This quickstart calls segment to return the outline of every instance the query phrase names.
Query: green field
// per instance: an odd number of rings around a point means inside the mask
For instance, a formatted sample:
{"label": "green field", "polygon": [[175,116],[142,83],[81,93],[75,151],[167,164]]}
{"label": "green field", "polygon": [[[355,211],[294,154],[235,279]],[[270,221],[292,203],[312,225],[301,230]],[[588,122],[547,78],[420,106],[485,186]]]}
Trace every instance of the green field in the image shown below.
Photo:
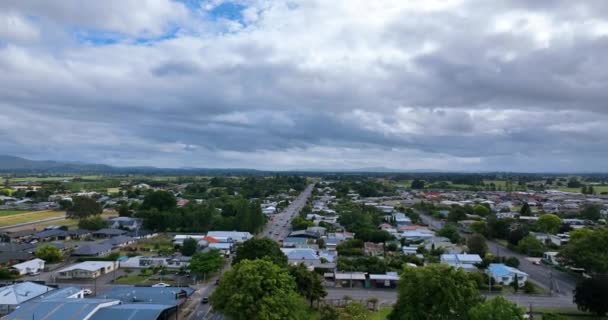
{"label": "green field", "polygon": [[0,217],[7,216],[8,216],[25,213],[28,211],[18,210],[0,210]]}
{"label": "green field", "polygon": [[80,178],[84,180],[99,180],[105,177],[98,175],[91,175],[89,176],[33,176],[19,177],[9,178],[9,182],[49,182],[56,181],[71,180],[76,177]]}
{"label": "green field", "polygon": [[65,217],[65,212],[59,211],[46,210],[42,211],[23,212],[16,214],[8,215],[4,215],[0,216],[0,225],[1,227],[24,223],[37,221],[46,219],[50,218]]}

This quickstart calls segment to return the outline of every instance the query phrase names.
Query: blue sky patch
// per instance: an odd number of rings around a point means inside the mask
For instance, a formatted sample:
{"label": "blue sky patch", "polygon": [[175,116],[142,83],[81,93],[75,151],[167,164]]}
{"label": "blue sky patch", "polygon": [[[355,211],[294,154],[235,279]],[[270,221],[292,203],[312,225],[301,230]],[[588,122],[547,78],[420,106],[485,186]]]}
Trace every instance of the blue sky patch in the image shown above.
{"label": "blue sky patch", "polygon": [[216,7],[209,12],[210,16],[217,19],[222,18],[230,20],[242,21],[242,16],[241,11],[247,7],[243,5],[231,2],[226,2]]}

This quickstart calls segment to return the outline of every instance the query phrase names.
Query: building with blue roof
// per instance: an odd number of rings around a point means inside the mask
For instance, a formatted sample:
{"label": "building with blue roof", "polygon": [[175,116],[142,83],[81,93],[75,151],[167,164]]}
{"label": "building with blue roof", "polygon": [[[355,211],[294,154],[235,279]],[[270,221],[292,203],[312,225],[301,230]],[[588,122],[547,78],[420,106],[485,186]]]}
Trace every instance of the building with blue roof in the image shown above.
{"label": "building with blue roof", "polygon": [[116,320],[120,319],[139,320],[145,320],[168,319],[170,314],[176,309],[177,306],[157,304],[120,304],[110,307],[104,308],[95,313],[90,320]]}
{"label": "building with blue roof", "polygon": [[185,287],[114,287],[98,296],[108,299],[116,299],[121,301],[126,304],[141,303],[156,304],[169,305],[173,306],[181,304],[187,296],[189,296],[193,293],[192,289]]}
{"label": "building with blue roof", "polygon": [[491,263],[488,268],[488,274],[494,278],[495,282],[500,283],[504,285],[511,285],[517,276],[518,286],[523,287],[529,276],[527,273],[523,272],[518,269],[501,264]]}
{"label": "building with blue roof", "polygon": [[119,304],[120,300],[110,299],[37,299],[28,302],[22,305],[14,311],[2,319],[7,320],[30,320],[34,319],[55,320],[71,320],[90,319],[95,313],[104,308]]}

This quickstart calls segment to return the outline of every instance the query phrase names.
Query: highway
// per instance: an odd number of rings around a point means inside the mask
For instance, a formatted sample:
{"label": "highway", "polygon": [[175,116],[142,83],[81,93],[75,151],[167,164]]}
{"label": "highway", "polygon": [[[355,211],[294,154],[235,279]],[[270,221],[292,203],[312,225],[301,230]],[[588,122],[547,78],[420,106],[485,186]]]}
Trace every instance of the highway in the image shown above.
{"label": "highway", "polygon": [[[280,213],[273,215],[272,219],[268,221],[265,230],[256,236],[260,237],[268,237],[276,241],[282,240],[289,235],[291,228],[291,221],[300,211],[304,207],[311,195],[315,184],[307,185],[305,190],[295,199]],[[211,296],[215,288],[215,282],[220,276],[216,276],[196,290],[191,299],[197,302],[190,318],[192,320],[219,320],[224,319],[223,315],[213,313],[210,304],[204,304],[200,303],[202,298]],[[229,260],[222,271],[222,273],[230,268],[231,264]]]}
{"label": "highway", "polygon": [[[518,258],[520,262],[518,269],[529,274],[531,280],[535,283],[544,288],[567,298],[572,302],[573,292],[576,286],[576,279],[568,274],[554,269],[545,265],[536,265],[526,259],[527,257],[511,250],[495,241],[487,240],[488,250],[496,255],[503,256],[512,256]],[[425,224],[435,230],[443,228],[443,222],[437,220],[427,215],[419,214]]]}

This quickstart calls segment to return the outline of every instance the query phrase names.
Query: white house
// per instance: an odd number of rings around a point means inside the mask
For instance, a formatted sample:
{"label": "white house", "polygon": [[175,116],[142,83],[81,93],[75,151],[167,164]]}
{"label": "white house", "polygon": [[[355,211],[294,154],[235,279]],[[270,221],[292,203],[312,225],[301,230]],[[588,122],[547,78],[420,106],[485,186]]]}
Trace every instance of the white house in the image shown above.
{"label": "white house", "polygon": [[19,272],[20,275],[33,274],[41,272],[44,269],[45,265],[45,261],[41,259],[37,258],[33,259],[25,262],[13,265],[11,268],[14,269]]}
{"label": "white house", "polygon": [[54,288],[32,282],[24,282],[20,283],[17,283],[0,288],[0,315],[4,315],[9,313],[16,309],[20,305],[25,302],[53,290]]}
{"label": "white house", "polygon": [[474,265],[481,263],[483,259],[479,255],[475,254],[468,254],[442,254],[440,259],[442,263],[447,264],[455,268],[462,268],[467,271],[471,270],[475,270],[478,268]]}
{"label": "white house", "polygon": [[544,252],[543,255],[543,259],[548,262],[554,265],[559,265],[559,261],[557,259],[558,252],[554,252],[550,251],[552,252]]}
{"label": "white house", "polygon": [[238,243],[246,241],[252,238],[252,234],[248,232],[228,231],[210,231],[207,233],[207,237],[212,237],[222,242],[234,242]]}
{"label": "white house", "polygon": [[489,275],[493,277],[496,282],[505,285],[511,285],[517,276],[518,286],[522,287],[528,279],[528,274],[517,269],[512,267],[507,266],[503,264],[489,264],[488,271]]}
{"label": "white house", "polygon": [[68,267],[60,270],[57,273],[57,279],[94,279],[100,276],[108,273],[113,271],[116,267],[116,263],[113,261],[86,261]]}

